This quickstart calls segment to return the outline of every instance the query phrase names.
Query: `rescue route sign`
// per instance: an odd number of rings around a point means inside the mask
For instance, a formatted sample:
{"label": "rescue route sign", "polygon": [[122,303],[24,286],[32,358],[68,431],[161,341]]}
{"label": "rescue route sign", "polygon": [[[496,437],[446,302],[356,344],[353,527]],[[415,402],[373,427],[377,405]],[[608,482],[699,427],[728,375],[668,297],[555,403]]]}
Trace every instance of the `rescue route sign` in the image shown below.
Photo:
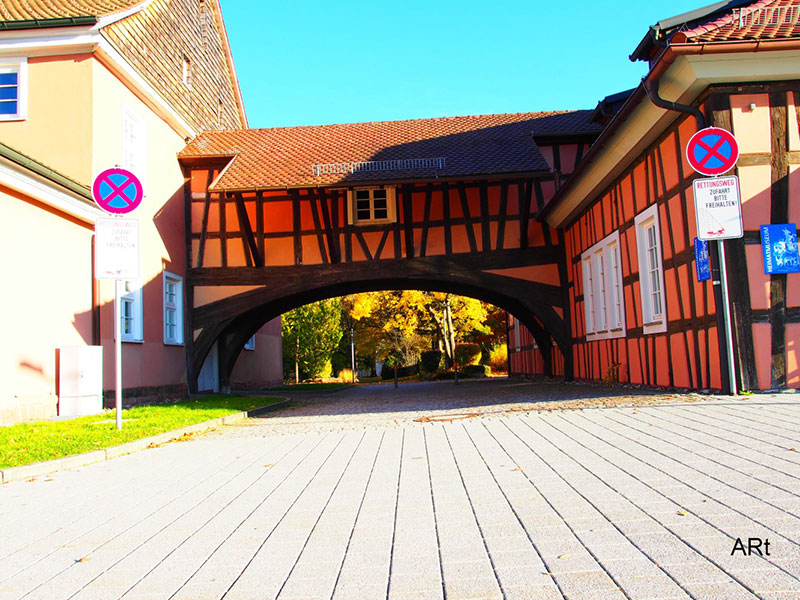
{"label": "rescue route sign", "polygon": [[734,167],[739,157],[738,143],[732,133],[724,129],[713,127],[709,127],[699,131],[692,136],[686,146],[686,156],[691,167],[700,174],[708,176],[716,176],[724,174]]}
{"label": "rescue route sign", "polygon": [[113,168],[104,171],[97,176],[94,182],[92,190],[95,201],[101,208],[107,212],[120,215],[129,213],[139,206],[143,198],[143,188],[139,179],[127,169]]}
{"label": "rescue route sign", "polygon": [[139,224],[137,219],[110,218],[100,218],[95,221],[95,278],[100,279],[126,280],[137,279],[140,275]]}
{"label": "rescue route sign", "polygon": [[740,198],[738,180],[737,176],[696,179],[693,183],[697,225],[697,237],[702,240],[715,240],[739,238],[743,237],[743,233]]}

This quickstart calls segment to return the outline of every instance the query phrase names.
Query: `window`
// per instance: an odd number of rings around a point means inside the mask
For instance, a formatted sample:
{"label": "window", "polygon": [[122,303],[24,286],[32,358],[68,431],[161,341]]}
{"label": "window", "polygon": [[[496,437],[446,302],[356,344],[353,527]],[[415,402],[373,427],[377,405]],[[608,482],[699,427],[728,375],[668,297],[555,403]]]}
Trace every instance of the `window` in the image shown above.
{"label": "window", "polygon": [[27,116],[27,59],[0,59],[0,120],[24,120]]}
{"label": "window", "polygon": [[667,328],[664,297],[664,284],[660,235],[657,206],[653,205],[641,213],[635,218],[641,298],[644,323],[643,333],[647,334],[652,333],[665,332]]}
{"label": "window", "polygon": [[348,192],[350,210],[349,224],[391,223],[396,220],[395,188],[391,187],[382,187],[380,188],[357,188]]}
{"label": "window", "polygon": [[141,285],[136,281],[125,281],[121,283],[123,289],[120,298],[121,340],[124,342],[143,342],[143,314]]}
{"label": "window", "polygon": [[122,160],[121,166],[135,174],[145,186],[147,164],[146,143],[146,131],[144,119],[129,107],[123,107]]}
{"label": "window", "polygon": [[255,334],[248,339],[243,348],[246,350],[255,350]]}
{"label": "window", "polygon": [[615,232],[584,252],[581,256],[583,278],[584,300],[587,340],[625,337],[624,303],[621,268],[619,232]]}
{"label": "window", "polygon": [[163,276],[164,344],[181,345],[183,342],[183,311],[182,278],[171,273],[164,271]]}

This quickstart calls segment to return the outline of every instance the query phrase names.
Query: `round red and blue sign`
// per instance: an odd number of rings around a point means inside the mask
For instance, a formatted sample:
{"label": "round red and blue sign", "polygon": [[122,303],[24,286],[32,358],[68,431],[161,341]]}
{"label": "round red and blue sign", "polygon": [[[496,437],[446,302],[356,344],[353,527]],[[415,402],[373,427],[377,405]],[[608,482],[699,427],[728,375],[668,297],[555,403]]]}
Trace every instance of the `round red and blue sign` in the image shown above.
{"label": "round red and blue sign", "polygon": [[95,179],[92,190],[95,202],[105,211],[114,214],[128,214],[138,207],[143,198],[143,188],[139,179],[131,172],[125,169],[113,168],[101,172]]}
{"label": "round red and blue sign", "polygon": [[738,144],[732,133],[724,129],[713,127],[709,127],[699,131],[692,136],[686,147],[686,156],[691,167],[698,172],[707,176],[716,176],[726,173],[735,166],[739,156]]}

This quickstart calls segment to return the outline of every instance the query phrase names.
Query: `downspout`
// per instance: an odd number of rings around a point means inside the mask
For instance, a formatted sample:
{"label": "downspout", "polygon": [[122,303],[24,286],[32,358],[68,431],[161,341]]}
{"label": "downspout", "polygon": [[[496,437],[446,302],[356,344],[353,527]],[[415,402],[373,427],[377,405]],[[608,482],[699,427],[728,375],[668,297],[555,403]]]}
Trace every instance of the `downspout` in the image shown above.
{"label": "downspout", "polygon": [[[723,393],[735,394],[735,389],[730,389],[730,373],[734,366],[729,359],[728,350],[728,331],[724,321],[723,299],[720,270],[720,258],[716,247],[710,247],[710,254],[712,261],[712,278],[716,316],[718,348],[721,371],[721,385]],[[643,84],[649,98],[653,104],[663,109],[692,115],[696,119],[698,131],[706,127],[705,115],[696,107],[665,100],[659,96],[658,90],[661,76],[665,69],[662,68],[653,80],[645,78]],[[720,244],[725,243],[721,239]],[[710,388],[710,380],[707,384]],[[669,60],[667,64],[673,62]]]}
{"label": "downspout", "polygon": [[660,82],[660,77],[654,81],[645,78],[643,82],[645,90],[649,98],[653,104],[666,110],[681,112],[693,115],[696,119],[698,131],[706,127],[705,121],[705,117],[698,107],[678,103],[660,98],[658,89]]}

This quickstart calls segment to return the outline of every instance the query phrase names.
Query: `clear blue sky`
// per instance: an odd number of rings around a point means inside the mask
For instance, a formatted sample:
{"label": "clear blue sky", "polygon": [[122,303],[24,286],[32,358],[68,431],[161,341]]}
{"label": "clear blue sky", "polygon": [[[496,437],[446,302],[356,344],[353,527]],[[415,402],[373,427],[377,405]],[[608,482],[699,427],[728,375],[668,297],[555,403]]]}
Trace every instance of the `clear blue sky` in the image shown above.
{"label": "clear blue sky", "polygon": [[652,23],[708,4],[709,0],[676,0],[660,3],[625,0],[614,2],[515,0],[339,0],[268,0],[262,1],[220,0],[251,128],[547,110],[593,108],[602,97],[637,85],[645,73],[644,63],[633,64],[627,59]]}

